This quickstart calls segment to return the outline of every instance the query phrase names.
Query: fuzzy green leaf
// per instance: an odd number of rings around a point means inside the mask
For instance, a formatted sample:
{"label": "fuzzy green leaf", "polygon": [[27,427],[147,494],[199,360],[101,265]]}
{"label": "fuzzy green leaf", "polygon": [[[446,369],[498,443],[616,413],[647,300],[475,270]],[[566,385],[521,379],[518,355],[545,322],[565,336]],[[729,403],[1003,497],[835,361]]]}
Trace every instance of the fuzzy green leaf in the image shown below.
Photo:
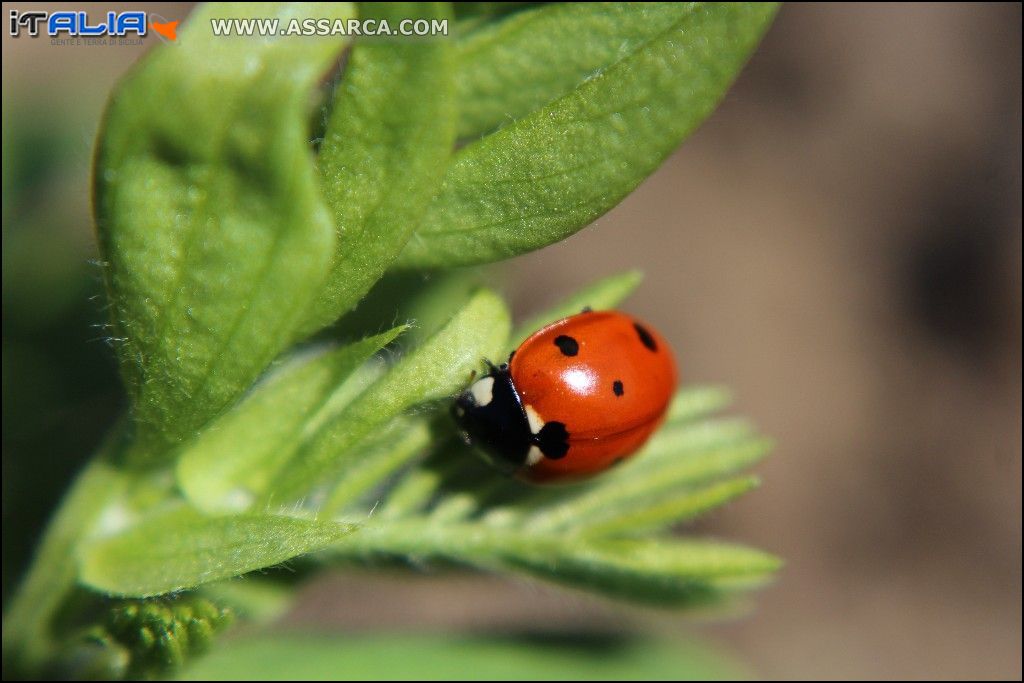
{"label": "fuzzy green leaf", "polygon": [[[390,489],[379,507],[379,517],[383,519],[396,519],[426,514],[425,508],[452,473],[460,469],[464,471],[478,471],[483,464],[475,454],[470,454],[455,447],[454,439],[450,439],[439,444],[434,448],[443,454],[455,451],[455,457],[446,459],[425,461],[421,466],[409,472]],[[487,470],[489,475],[494,475],[493,470]],[[479,494],[482,489],[477,489],[474,493]],[[453,494],[449,498],[457,496]]]}
{"label": "fuzzy green leaf", "polygon": [[765,580],[781,566],[779,560],[768,554],[741,546],[705,541],[674,539],[601,539],[565,541],[556,537],[546,543],[531,543],[507,553],[503,560],[508,565],[545,579],[577,588],[591,590],[617,597],[664,605],[700,603],[714,598],[720,589],[745,584],[752,585]]}
{"label": "fuzzy green leaf", "polygon": [[467,146],[456,155],[445,176],[441,192],[431,204],[415,236],[410,240],[398,262],[405,267],[427,267],[490,262],[521,254],[565,238],[610,209],[638,185],[713,110],[759,40],[775,12],[775,5],[754,3],[674,3],[676,17],[652,38],[635,44],[615,62],[552,103]]}
{"label": "fuzzy green leaf", "polygon": [[[746,678],[742,669],[698,643],[641,642],[604,635],[574,637],[570,640],[551,636],[540,640],[439,634],[435,635],[373,635],[347,634],[343,637],[276,635],[232,641],[183,672],[182,680],[432,680],[462,680],[470,676],[478,680],[504,680],[514,677],[519,680],[733,680]],[[537,635],[550,636],[541,627]]]}
{"label": "fuzzy green leaf", "polygon": [[[325,200],[333,213],[339,234],[332,269],[310,318],[310,330],[326,325],[354,306],[394,260],[412,234],[438,186],[453,145],[455,118],[452,46],[447,38],[440,36],[432,39],[410,38],[384,40],[362,39],[354,48],[336,92],[319,157],[319,169]],[[387,22],[396,27],[405,19],[449,19],[448,3],[360,3],[360,18]]]}
{"label": "fuzzy green leaf", "polygon": [[557,3],[520,12],[502,21],[489,23],[458,41],[458,91],[460,114],[458,133],[460,138],[474,137],[511,122],[564,95],[582,82],[610,66],[671,25],[680,15],[679,3],[575,2]]}
{"label": "fuzzy green leaf", "polygon": [[493,276],[474,268],[430,273],[410,272],[392,272],[383,277],[353,311],[343,317],[337,326],[347,335],[363,336],[374,333],[397,322],[410,324],[410,329],[403,338],[403,343],[411,347],[423,342],[448,322],[476,291],[494,280]]}
{"label": "fuzzy green leaf", "polygon": [[707,415],[728,405],[731,399],[731,394],[726,388],[714,386],[691,386],[679,391],[670,405],[666,418],[666,423],[671,424],[692,420]]}
{"label": "fuzzy green leaf", "polygon": [[241,395],[276,356],[293,342],[326,276],[335,239],[330,216],[321,201],[307,132],[309,92],[345,44],[337,39],[281,37],[239,40],[212,36],[210,17],[352,17],[351,3],[284,4],[208,4],[197,9],[175,45],[158,46],[118,87],[109,105],[98,147],[95,177],[95,216],[111,307],[113,334],[137,424],[136,457],[153,462],[169,446],[189,436]]}
{"label": "fuzzy green leaf", "polygon": [[570,532],[544,532],[506,527],[498,528],[476,522],[411,518],[370,521],[358,533],[345,538],[325,552],[334,557],[396,556],[422,560],[434,558],[444,559],[491,570],[521,572],[549,581],[631,600],[681,605],[703,602],[717,597],[722,590],[747,586],[766,580],[779,566],[779,559],[760,551],[725,543],[667,538],[610,538],[575,535]]}
{"label": "fuzzy green leaf", "polygon": [[[629,478],[663,467],[682,467],[693,476],[691,480],[729,473],[757,461],[769,450],[772,444],[768,439],[758,436],[749,422],[740,418],[716,418],[690,422],[670,423],[654,435],[638,456],[632,459],[617,472],[611,473],[611,478]],[[733,468],[721,470],[728,463],[735,463]]]}
{"label": "fuzzy green leaf", "polygon": [[389,425],[380,438],[376,439],[365,448],[347,470],[333,489],[319,511],[322,516],[334,516],[371,490],[429,446],[432,435],[429,425],[425,419],[417,416],[416,418],[399,418]]}
{"label": "fuzzy green leaf", "polygon": [[340,539],[354,530],[353,525],[266,514],[253,514],[219,517],[208,517],[191,508],[179,508],[143,521],[120,534],[88,544],[83,550],[80,560],[80,578],[85,584],[106,594],[134,597],[147,597],[190,588],[271,566],[319,549]]}
{"label": "fuzzy green leaf", "polygon": [[404,326],[310,358],[301,358],[284,367],[256,388],[253,393],[231,411],[214,421],[196,438],[186,445],[178,460],[177,475],[179,484],[194,505],[207,512],[246,510],[259,492],[263,493],[302,443],[303,436],[342,410],[346,404],[380,375],[375,365],[356,372],[371,356],[392,341],[405,330]]}
{"label": "fuzzy green leaf", "polygon": [[580,525],[582,532],[590,536],[605,536],[622,535],[635,536],[647,534],[681,522],[693,519],[708,511],[719,507],[755,488],[759,483],[758,478],[747,476],[733,479],[687,490],[681,487],[668,487],[658,495],[650,497],[634,496],[625,503],[597,512]]}
{"label": "fuzzy green leaf", "polygon": [[504,351],[509,329],[509,314],[503,301],[490,290],[481,290],[441,329],[420,346],[407,354],[381,378],[367,389],[339,415],[310,436],[268,493],[266,502],[285,503],[306,496],[312,488],[327,478],[337,478],[351,462],[352,448],[397,416],[416,405],[449,397],[466,384],[472,371],[479,367],[483,358],[496,357]]}

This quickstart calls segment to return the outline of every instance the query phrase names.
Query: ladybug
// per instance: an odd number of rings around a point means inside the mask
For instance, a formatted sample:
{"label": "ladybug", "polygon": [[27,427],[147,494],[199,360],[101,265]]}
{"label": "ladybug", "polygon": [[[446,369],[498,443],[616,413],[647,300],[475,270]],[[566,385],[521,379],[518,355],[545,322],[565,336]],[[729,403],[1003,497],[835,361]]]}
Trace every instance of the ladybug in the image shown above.
{"label": "ladybug", "polygon": [[672,351],[663,337],[643,322],[618,311],[586,311],[554,322],[531,335],[509,356],[509,363],[496,367],[489,363],[489,371],[455,399],[452,412],[466,440],[498,467],[530,482],[572,481],[594,475],[624,460],[642,446],[661,423],[677,385],[676,366]]}

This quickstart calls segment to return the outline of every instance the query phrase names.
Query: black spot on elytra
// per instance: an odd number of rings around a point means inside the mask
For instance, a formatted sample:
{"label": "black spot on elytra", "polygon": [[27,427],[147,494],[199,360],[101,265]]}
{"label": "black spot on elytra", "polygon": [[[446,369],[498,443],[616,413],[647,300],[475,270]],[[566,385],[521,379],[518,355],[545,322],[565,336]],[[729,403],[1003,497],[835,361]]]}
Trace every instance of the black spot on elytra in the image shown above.
{"label": "black spot on elytra", "polygon": [[615,380],[613,383],[613,391],[616,396],[622,396],[624,393],[624,388],[623,384],[621,380]]}
{"label": "black spot on elytra", "polygon": [[556,421],[550,421],[545,424],[536,436],[536,442],[542,453],[546,457],[552,459],[559,459],[565,456],[569,449],[568,438],[569,440],[569,434],[564,423]]}
{"label": "black spot on elytra", "polygon": [[555,338],[554,343],[560,350],[563,355],[572,357],[577,355],[579,351],[579,344],[575,338],[565,335],[561,335]]}
{"label": "black spot on elytra", "polygon": [[643,345],[653,352],[657,352],[657,345],[651,333],[643,326],[638,323],[634,323],[634,327]]}

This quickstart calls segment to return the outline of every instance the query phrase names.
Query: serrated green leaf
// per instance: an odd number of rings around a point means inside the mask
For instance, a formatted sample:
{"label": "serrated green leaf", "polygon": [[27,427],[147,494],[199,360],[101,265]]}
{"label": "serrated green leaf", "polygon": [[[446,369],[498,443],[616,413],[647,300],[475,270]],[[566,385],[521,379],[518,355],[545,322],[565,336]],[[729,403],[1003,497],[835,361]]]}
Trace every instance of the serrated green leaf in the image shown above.
{"label": "serrated green leaf", "polygon": [[666,538],[595,538],[558,532],[542,532],[528,529],[492,528],[473,522],[440,523],[433,520],[408,519],[368,522],[359,532],[332,546],[325,554],[339,559],[380,555],[410,558],[419,561],[435,557],[491,570],[520,572],[543,579],[620,598],[670,605],[694,604],[718,597],[719,591],[750,585],[768,578],[779,566],[779,560],[768,554],[741,546],[707,541]]}
{"label": "serrated green leaf", "polygon": [[666,424],[676,424],[702,417],[728,406],[732,400],[731,392],[724,387],[710,386],[689,386],[680,389],[674,397],[665,418]]}
{"label": "serrated green leaf", "polygon": [[480,680],[646,680],[734,680],[747,678],[742,668],[702,644],[685,642],[646,642],[605,635],[561,637],[539,627],[537,634],[527,633],[524,638],[501,638],[447,634],[425,635],[408,634],[378,635],[347,634],[343,637],[277,635],[231,641],[184,671],[180,678],[184,680],[447,680],[461,680],[470,677]]}
{"label": "serrated green leaf", "polygon": [[681,3],[574,2],[552,4],[519,12],[503,21],[490,23],[474,31],[458,42],[458,91],[460,118],[458,132],[460,138],[474,137],[511,122],[556,99],[634,51],[643,43],[665,30],[680,17]]}
{"label": "serrated green leaf", "polygon": [[331,544],[354,531],[353,525],[266,514],[249,514],[210,518],[191,508],[182,507],[143,521],[123,533],[88,544],[80,556],[80,580],[92,588],[111,595],[134,597],[147,597],[190,588],[272,566]]}
{"label": "serrated green leaf", "polygon": [[196,507],[208,512],[246,510],[256,497],[263,493],[300,446],[304,435],[343,409],[345,404],[378,378],[379,373],[373,368],[357,372],[371,356],[398,337],[407,328],[400,326],[379,335],[308,358],[298,360],[284,367],[260,385],[234,409],[213,422],[196,438],[186,444],[177,461],[177,476],[180,487]]}
{"label": "serrated green leaf", "polygon": [[575,496],[567,496],[560,502],[542,509],[535,514],[528,528],[540,532],[550,532],[585,527],[592,517],[612,516],[618,511],[629,512],[657,502],[659,497],[736,472],[754,463],[770,451],[771,443],[765,439],[750,438],[738,442],[716,447],[690,450],[681,449],[672,457],[665,457],[645,466],[643,454],[637,455],[632,462],[623,465],[616,471],[590,485]]}
{"label": "serrated green leaf", "polygon": [[284,503],[303,497],[326,478],[337,478],[348,465],[353,448],[396,416],[418,404],[449,397],[466,384],[472,371],[479,367],[483,358],[494,357],[503,352],[509,329],[509,314],[502,299],[489,290],[480,290],[446,325],[419,347],[409,352],[382,377],[365,391],[339,415],[313,434],[291,461],[268,495],[266,502]]}
{"label": "serrated green leaf", "polygon": [[712,599],[721,587],[765,580],[781,566],[778,559],[766,553],[741,546],[707,541],[672,539],[596,539],[583,541],[539,543],[508,551],[502,561],[509,566],[536,576],[573,587],[603,593],[611,596],[664,605],[696,604]]}
{"label": "serrated green leaf", "polygon": [[[475,457],[468,461],[458,455],[466,456],[464,450],[454,457],[438,460],[428,460],[418,467],[408,473],[390,489],[378,511],[378,516],[383,519],[401,518],[422,513],[424,507],[433,497],[441,485],[460,469],[473,467],[479,464],[479,459]],[[453,437],[436,445],[435,450],[444,453],[456,451]],[[489,470],[488,475],[494,475],[493,470]]]}
{"label": "serrated green leaf", "polygon": [[521,254],[565,238],[613,207],[647,176],[712,111],[762,35],[775,12],[775,5],[752,3],[674,4],[678,15],[665,29],[622,55],[620,59],[552,103],[467,146],[456,155],[445,176],[440,194],[433,200],[415,236],[409,241],[398,262],[405,267],[429,267],[490,262]]}
{"label": "serrated green leaf", "polygon": [[427,420],[420,416],[400,418],[389,425],[382,436],[366,446],[358,459],[350,466],[330,493],[320,509],[320,514],[328,517],[336,515],[349,505],[379,485],[390,475],[409,462],[409,460],[426,449],[430,444],[432,433]]}
{"label": "serrated green leaf", "polygon": [[518,346],[529,336],[539,329],[550,323],[578,313],[587,307],[599,310],[615,308],[639,286],[643,276],[639,271],[627,271],[600,280],[578,291],[549,309],[530,318],[520,324],[512,334],[510,346],[514,348]]}
{"label": "serrated green leaf", "polygon": [[771,446],[769,441],[757,438],[753,427],[746,419],[731,417],[691,422],[680,422],[668,424],[654,435],[650,441],[637,456],[629,460],[616,472],[609,473],[610,479],[633,477],[639,472],[662,466],[665,462],[674,463],[691,456],[695,458],[707,457],[730,448],[752,446],[756,452]]}
{"label": "serrated green leaf", "polygon": [[95,216],[111,308],[113,334],[137,425],[135,458],[152,462],[239,397],[278,354],[294,341],[327,272],[334,247],[334,228],[321,201],[307,131],[309,92],[345,44],[336,39],[282,37],[236,40],[212,36],[210,17],[353,17],[351,3],[321,3],[299,6],[288,3],[210,4],[197,8],[175,45],[157,46],[118,87],[108,107],[98,146],[95,176]]}
{"label": "serrated green leaf", "polygon": [[708,511],[719,507],[757,487],[759,480],[755,477],[741,477],[688,490],[673,486],[653,497],[642,494],[629,498],[613,507],[609,507],[593,514],[579,526],[581,532],[589,536],[613,536],[617,535],[634,536],[648,534],[678,523],[693,519]]}
{"label": "serrated green leaf", "polygon": [[[309,330],[329,324],[356,304],[398,255],[413,232],[437,188],[452,149],[456,116],[453,74],[453,49],[446,36],[431,39],[409,38],[386,40],[363,39],[355,45],[337,89],[319,156],[319,168],[325,201],[332,211],[339,235],[331,271],[311,315]],[[360,19],[386,21],[396,27],[404,20],[449,19],[449,3],[360,3]]]}

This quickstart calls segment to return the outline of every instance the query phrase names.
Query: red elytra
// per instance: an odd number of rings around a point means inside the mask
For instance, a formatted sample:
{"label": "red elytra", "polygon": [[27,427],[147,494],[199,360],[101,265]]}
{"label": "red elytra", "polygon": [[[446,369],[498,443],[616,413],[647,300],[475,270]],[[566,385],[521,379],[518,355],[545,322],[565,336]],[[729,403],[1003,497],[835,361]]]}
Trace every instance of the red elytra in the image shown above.
{"label": "red elytra", "polygon": [[667,410],[677,385],[677,369],[671,348],[665,339],[648,324],[617,311],[588,311],[552,323],[533,334],[517,348],[510,360],[509,369],[514,387],[523,407],[531,421],[563,423],[568,434],[568,450],[559,458],[544,457],[518,470],[517,475],[533,482],[562,481],[583,478],[605,470],[636,452],[659,426]]}

